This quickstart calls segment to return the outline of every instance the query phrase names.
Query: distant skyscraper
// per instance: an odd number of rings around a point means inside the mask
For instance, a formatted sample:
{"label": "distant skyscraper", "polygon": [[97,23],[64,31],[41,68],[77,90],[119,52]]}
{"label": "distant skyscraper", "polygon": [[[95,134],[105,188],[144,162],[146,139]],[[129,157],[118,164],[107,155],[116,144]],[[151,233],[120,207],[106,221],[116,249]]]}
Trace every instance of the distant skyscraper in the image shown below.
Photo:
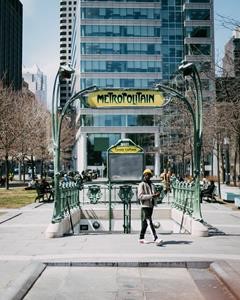
{"label": "distant skyscraper", "polygon": [[28,83],[29,90],[33,92],[38,100],[43,104],[46,106],[47,106],[47,76],[43,74],[43,73],[36,64],[33,67],[29,68],[23,67],[23,72],[22,70],[24,80]]}
{"label": "distant skyscraper", "polygon": [[[67,0],[63,1],[61,0],[60,3],[60,65],[69,64],[71,64],[71,47],[72,29],[76,6],[77,5],[77,1],[73,1]],[[61,80],[60,85],[60,106],[63,106],[68,98],[71,96],[71,80]]]}
{"label": "distant skyscraper", "polygon": [[6,85],[12,85],[16,89],[20,89],[22,85],[22,3],[18,0],[0,0],[0,79],[3,79]]}
{"label": "distant skyscraper", "polygon": [[239,77],[240,75],[240,26],[233,31],[233,35],[231,39],[229,40],[225,46],[225,48],[223,60],[223,76],[228,77]]}
{"label": "distant skyscraper", "polygon": [[[183,59],[196,64],[199,69],[206,71],[201,75],[204,88],[204,98],[206,102],[214,97],[213,85],[207,73],[212,71],[214,65],[213,0],[128,0],[96,1],[78,0],[72,38],[72,64],[76,71],[72,83],[73,90],[78,91],[87,87],[95,85],[100,88],[154,88],[156,84],[160,82],[167,83],[174,77],[180,63]],[[81,170],[88,168],[98,168],[106,164],[106,149],[121,138],[129,138],[145,149],[147,165],[155,170],[156,175],[160,172],[159,153],[150,149],[160,148],[158,120],[159,112],[155,109],[109,109],[97,110],[81,107],[78,112],[80,128],[77,134],[76,152],[77,168]]]}

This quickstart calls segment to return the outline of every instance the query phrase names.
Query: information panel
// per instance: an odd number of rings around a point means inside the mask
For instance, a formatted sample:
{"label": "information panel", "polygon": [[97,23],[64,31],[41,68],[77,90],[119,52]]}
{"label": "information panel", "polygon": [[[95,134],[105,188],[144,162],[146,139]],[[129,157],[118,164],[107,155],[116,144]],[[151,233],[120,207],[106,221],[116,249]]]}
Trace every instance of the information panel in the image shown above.
{"label": "information panel", "polygon": [[108,177],[111,182],[136,181],[141,181],[144,164],[144,156],[143,149],[135,144],[134,142],[129,139],[120,140],[113,146],[108,149]]}

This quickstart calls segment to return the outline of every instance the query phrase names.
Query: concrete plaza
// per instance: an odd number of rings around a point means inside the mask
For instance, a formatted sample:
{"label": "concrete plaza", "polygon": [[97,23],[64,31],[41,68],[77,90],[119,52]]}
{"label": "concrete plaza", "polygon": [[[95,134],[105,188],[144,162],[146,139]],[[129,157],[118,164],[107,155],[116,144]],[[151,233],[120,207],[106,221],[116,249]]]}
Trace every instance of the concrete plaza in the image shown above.
{"label": "concrete plaza", "polygon": [[202,207],[204,221],[209,225],[209,237],[194,237],[188,234],[166,233],[159,231],[161,237],[164,241],[162,246],[158,247],[153,243],[143,245],[138,243],[138,233],[126,234],[119,233],[77,234],[54,239],[46,239],[44,233],[51,219],[53,208],[53,203],[35,203],[20,209],[1,210],[0,227],[0,299],[95,299],[240,299],[240,289],[239,285],[240,277],[240,210],[233,205],[203,202]]}

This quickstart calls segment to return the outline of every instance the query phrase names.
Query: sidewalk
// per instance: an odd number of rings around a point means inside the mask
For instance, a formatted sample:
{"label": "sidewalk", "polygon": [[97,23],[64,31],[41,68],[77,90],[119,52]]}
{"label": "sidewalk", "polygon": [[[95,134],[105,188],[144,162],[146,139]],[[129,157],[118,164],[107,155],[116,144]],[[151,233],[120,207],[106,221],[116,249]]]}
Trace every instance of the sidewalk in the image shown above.
{"label": "sidewalk", "polygon": [[[47,291],[51,291],[52,285],[48,278],[57,278],[61,276],[75,282],[77,288],[81,272],[96,271],[94,268],[104,267],[106,283],[113,271],[112,266],[118,269],[117,274],[125,271],[119,267],[134,267],[139,269],[141,276],[147,276],[142,268],[143,266],[151,268],[164,268],[167,274],[166,268],[172,268],[169,279],[163,279],[166,288],[171,287],[176,273],[176,267],[181,268],[182,276],[187,280],[194,279],[195,285],[198,280],[194,271],[186,274],[186,267],[191,266],[202,270],[205,277],[210,276],[206,271],[212,262],[218,264],[213,268],[225,283],[229,283],[231,288],[240,295],[238,288],[240,276],[239,270],[240,264],[240,210],[226,205],[215,203],[202,203],[202,210],[204,221],[209,224],[210,237],[195,237],[185,234],[169,234],[161,235],[164,241],[163,246],[157,248],[154,244],[140,245],[138,241],[138,234],[123,234],[115,233],[74,235],[56,239],[46,239],[44,233],[51,220],[53,209],[53,203],[36,203],[17,210],[3,210],[7,213],[0,216],[0,299],[22,299],[22,297],[40,275]],[[128,297],[124,293],[126,287],[117,291],[109,291],[109,299],[158,299],[159,293],[154,297],[145,298],[139,295],[147,290],[136,291],[135,298]],[[68,277],[72,266],[81,267],[81,271],[72,277]],[[26,299],[37,299],[34,291]],[[45,299],[53,299],[54,297],[44,295]],[[76,292],[72,299],[78,299]],[[94,297],[88,298],[85,294],[85,299],[96,299]],[[71,299],[69,298],[62,295],[62,299]],[[184,299],[193,299],[190,295]],[[200,294],[196,299],[202,299]],[[196,287],[192,283],[192,288]]]}

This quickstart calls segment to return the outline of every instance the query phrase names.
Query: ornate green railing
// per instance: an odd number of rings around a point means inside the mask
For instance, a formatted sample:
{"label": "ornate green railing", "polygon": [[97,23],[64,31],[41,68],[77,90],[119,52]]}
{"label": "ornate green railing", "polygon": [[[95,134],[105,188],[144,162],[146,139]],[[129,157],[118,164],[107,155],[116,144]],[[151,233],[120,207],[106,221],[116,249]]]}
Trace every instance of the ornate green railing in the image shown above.
{"label": "ornate green railing", "polygon": [[76,208],[80,206],[79,197],[79,192],[82,188],[82,185],[78,182],[71,181],[69,182],[61,182],[59,185],[59,193],[60,199],[58,209],[58,213],[54,212],[53,219],[53,223],[58,222],[62,219],[68,214],[70,213],[70,210]]}
{"label": "ornate green railing", "polygon": [[189,183],[187,182],[180,182],[176,180],[172,184],[173,196],[172,207],[173,207],[184,212],[191,216],[192,216],[193,212],[194,193],[195,191],[194,182]]}

